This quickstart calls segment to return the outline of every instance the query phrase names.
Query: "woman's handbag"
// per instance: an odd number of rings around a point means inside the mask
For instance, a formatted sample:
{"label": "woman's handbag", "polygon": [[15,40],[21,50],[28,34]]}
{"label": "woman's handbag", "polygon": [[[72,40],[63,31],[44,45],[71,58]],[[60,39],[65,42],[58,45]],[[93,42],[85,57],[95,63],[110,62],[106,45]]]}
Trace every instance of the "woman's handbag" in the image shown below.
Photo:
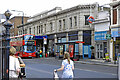
{"label": "woman's handbag", "polygon": [[56,71],[53,72],[54,78],[54,80],[59,80],[59,77]]}
{"label": "woman's handbag", "polygon": [[23,61],[20,57],[18,57],[19,63],[24,65],[20,66],[20,69],[19,78],[25,78],[26,77],[25,70],[25,66],[24,62]]}
{"label": "woman's handbag", "polygon": [[26,76],[25,71],[25,67],[21,67],[21,69],[19,70],[21,70],[19,74],[19,78],[25,78]]}

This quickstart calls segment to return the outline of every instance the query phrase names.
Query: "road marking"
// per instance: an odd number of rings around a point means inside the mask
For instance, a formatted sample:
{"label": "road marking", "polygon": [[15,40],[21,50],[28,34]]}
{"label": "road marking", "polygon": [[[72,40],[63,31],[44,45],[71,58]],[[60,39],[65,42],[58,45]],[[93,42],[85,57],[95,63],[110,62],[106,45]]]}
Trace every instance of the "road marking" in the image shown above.
{"label": "road marking", "polygon": [[27,66],[28,69],[36,71],[45,73],[53,75],[53,73],[43,70],[38,69],[40,70],[34,68],[28,67]]}
{"label": "road marking", "polygon": [[[95,71],[91,70],[81,69],[76,68],[74,69],[80,70],[92,72],[102,73],[102,72]],[[117,75],[118,74],[107,73],[103,73],[105,74]]]}

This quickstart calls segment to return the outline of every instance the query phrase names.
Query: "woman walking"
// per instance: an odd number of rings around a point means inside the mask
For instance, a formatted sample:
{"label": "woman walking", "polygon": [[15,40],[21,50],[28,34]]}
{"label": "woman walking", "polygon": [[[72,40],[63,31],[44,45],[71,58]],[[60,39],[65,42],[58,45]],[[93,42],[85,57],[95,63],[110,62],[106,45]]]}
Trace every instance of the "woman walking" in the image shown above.
{"label": "woman walking", "polygon": [[53,70],[55,71],[55,72],[64,70],[63,71],[62,78],[67,78],[71,79],[75,76],[73,76],[74,64],[72,60],[70,58],[70,54],[68,52],[64,52],[64,60],[62,62],[61,68]]}
{"label": "woman walking", "polygon": [[11,47],[10,50],[9,63],[9,78],[18,78],[18,77],[20,70],[20,65],[18,60],[15,56],[16,50],[14,47]]}

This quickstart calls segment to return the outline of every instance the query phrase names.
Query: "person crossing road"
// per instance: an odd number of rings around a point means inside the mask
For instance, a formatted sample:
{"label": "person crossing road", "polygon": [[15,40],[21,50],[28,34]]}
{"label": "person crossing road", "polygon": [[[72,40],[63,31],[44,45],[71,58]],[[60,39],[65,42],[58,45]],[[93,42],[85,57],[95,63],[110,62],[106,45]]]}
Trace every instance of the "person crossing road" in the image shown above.
{"label": "person crossing road", "polygon": [[73,72],[74,68],[74,64],[72,60],[71,61],[70,56],[68,52],[64,52],[64,60],[62,62],[61,68],[53,70],[55,71],[53,72],[62,71],[63,70],[62,78],[67,78],[72,79],[74,77]]}

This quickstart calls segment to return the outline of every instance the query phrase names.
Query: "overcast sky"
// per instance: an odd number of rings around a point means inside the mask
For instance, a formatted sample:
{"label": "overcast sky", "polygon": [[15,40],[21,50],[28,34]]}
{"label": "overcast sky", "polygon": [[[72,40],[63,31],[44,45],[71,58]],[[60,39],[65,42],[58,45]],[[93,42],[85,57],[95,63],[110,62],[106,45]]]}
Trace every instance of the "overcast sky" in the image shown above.
{"label": "overcast sky", "polygon": [[[97,2],[101,5],[105,4],[110,3],[110,0],[1,0],[0,9],[0,13],[4,13],[7,9],[12,10],[16,10],[23,11],[25,15],[26,14],[28,16],[32,16],[41,12],[47,10],[53,9],[55,7],[62,7],[62,9],[65,9],[76,6],[80,4],[89,4]],[[17,12],[12,12],[12,14],[17,15],[21,15],[17,13],[15,13]]]}

